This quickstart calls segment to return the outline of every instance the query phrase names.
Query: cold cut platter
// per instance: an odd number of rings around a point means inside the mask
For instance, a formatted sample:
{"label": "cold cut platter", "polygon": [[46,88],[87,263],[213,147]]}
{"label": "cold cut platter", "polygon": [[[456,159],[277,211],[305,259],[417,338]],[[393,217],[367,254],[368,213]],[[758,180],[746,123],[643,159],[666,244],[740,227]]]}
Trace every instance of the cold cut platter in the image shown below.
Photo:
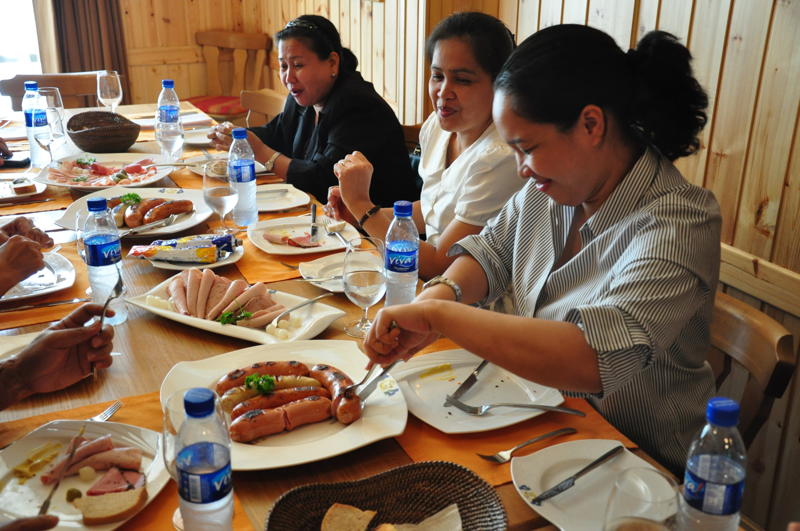
{"label": "cold cut platter", "polygon": [[[231,426],[231,432],[235,439],[249,439],[242,442],[234,440],[232,448],[232,465],[234,470],[270,469],[312,462],[342,454],[380,440],[398,435],[404,430],[407,417],[406,403],[395,381],[390,377],[383,380],[375,391],[357,408],[340,396],[341,386],[348,381],[360,381],[364,375],[367,359],[352,341],[317,340],[293,342],[289,344],[263,345],[235,351],[207,359],[175,364],[162,383],[160,393],[162,404],[174,391],[199,385],[223,392],[223,409],[230,405],[224,401],[226,395],[249,376],[247,369],[257,365],[266,374],[277,366],[285,377],[310,379],[318,382],[316,394],[302,388],[309,387],[307,380],[293,381],[291,402],[273,402],[280,390],[241,400],[232,406],[229,413],[239,407]],[[247,401],[258,402],[255,408],[246,410],[240,406]]]}
{"label": "cold cut platter", "polygon": [[88,154],[84,153],[60,159],[50,167],[45,167],[33,180],[44,184],[86,191],[94,191],[115,186],[140,187],[156,183],[171,173],[176,168],[169,166],[155,166],[155,164],[167,162],[162,156],[153,154],[128,153]]}

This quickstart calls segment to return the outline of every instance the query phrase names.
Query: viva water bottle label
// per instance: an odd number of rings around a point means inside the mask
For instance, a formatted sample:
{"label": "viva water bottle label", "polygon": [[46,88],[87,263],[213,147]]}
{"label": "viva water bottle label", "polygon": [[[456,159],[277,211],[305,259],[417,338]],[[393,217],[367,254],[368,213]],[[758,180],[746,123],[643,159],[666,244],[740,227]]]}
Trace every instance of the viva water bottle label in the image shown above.
{"label": "viva water bottle label", "polygon": [[170,123],[174,123],[178,122],[179,114],[179,106],[171,106],[165,105],[158,108],[159,118],[160,122]]}
{"label": "viva water bottle label", "polygon": [[685,472],[683,494],[687,503],[696,509],[708,514],[719,515],[726,515],[738,512],[741,507],[745,482],[743,480],[732,484],[723,484],[707,481],[695,474],[687,468]]}
{"label": "viva water bottle label", "polygon": [[176,463],[178,487],[181,498],[194,503],[209,503],[217,501],[228,495],[232,489],[232,471],[229,458],[225,466],[211,471],[206,471],[220,455],[210,455],[215,453],[224,452],[225,457],[229,455],[227,449],[217,444],[211,443],[196,443],[182,449],[177,457]]}
{"label": "viva water bottle label", "polygon": [[38,109],[28,109],[24,111],[24,115],[26,127],[39,127],[48,125],[46,114],[44,110]]}
{"label": "viva water bottle label", "polygon": [[417,271],[417,247],[410,242],[398,241],[396,242],[390,242],[387,246],[385,264],[388,271],[399,273],[407,273]]}
{"label": "viva water bottle label", "polygon": [[241,160],[229,163],[229,173],[235,182],[239,182],[243,183],[255,180],[255,169],[254,162],[249,160]]}
{"label": "viva water bottle label", "polygon": [[85,252],[85,260],[88,266],[104,266],[114,264],[121,260],[121,249],[119,239],[111,235],[103,234],[92,236],[84,240]]}

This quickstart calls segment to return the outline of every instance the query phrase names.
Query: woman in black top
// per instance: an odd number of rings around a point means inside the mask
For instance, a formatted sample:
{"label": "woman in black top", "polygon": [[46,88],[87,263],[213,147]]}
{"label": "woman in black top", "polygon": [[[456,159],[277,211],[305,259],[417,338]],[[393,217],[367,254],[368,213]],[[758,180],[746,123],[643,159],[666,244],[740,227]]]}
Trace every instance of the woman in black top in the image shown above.
{"label": "woman in black top", "polygon": [[[356,71],[357,60],[350,50],[342,47],[338,32],[330,21],[318,15],[304,15],[289,22],[277,35],[281,81],[290,93],[282,113],[265,126],[252,128],[248,138],[257,159],[289,183],[313,195],[323,203],[327,200],[327,189],[338,182],[333,172],[333,164],[354,150],[362,151],[374,165],[377,178],[372,181],[370,196],[377,205],[390,206],[396,200],[416,200],[419,196],[400,125],[392,109]],[[216,127],[215,146],[225,150],[230,144],[230,123]]]}

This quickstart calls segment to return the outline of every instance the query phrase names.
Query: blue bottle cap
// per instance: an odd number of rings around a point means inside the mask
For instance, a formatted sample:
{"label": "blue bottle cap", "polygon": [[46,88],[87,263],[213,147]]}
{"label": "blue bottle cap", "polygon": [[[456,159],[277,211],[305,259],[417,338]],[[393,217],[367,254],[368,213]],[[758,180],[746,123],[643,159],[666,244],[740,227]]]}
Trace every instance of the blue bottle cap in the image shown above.
{"label": "blue bottle cap", "polygon": [[107,206],[106,198],[99,197],[97,198],[88,199],[87,204],[88,210],[91,212],[102,211],[106,210]]}
{"label": "blue bottle cap", "polygon": [[397,217],[410,217],[412,214],[412,203],[408,201],[402,200],[394,202],[394,215]]}
{"label": "blue bottle cap", "polygon": [[162,88],[174,88],[174,80],[170,79],[163,79],[162,82]]}
{"label": "blue bottle cap", "polygon": [[24,87],[26,91],[29,91],[34,90],[32,91],[38,90],[38,82],[36,81],[25,81],[24,83]]}
{"label": "blue bottle cap", "polygon": [[737,426],[740,408],[739,404],[734,400],[724,397],[713,397],[707,402],[706,417],[707,421],[712,424],[723,427],[732,427]]}
{"label": "blue bottle cap", "polygon": [[234,139],[246,139],[247,137],[247,130],[244,128],[236,128],[232,130],[232,135]]}
{"label": "blue bottle cap", "polygon": [[184,406],[186,414],[191,417],[198,418],[204,417],[210,415],[214,410],[214,393],[210,389],[200,387],[189,389],[184,395]]}

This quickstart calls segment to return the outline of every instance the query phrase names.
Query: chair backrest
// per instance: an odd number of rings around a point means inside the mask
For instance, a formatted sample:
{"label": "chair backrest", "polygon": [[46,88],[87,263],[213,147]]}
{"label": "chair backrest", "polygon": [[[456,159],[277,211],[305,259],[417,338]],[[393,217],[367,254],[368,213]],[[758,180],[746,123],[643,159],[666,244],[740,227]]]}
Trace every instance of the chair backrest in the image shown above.
{"label": "chair backrest", "polygon": [[21,110],[21,103],[25,92],[24,87],[24,81],[37,81],[40,87],[50,86],[59,88],[65,108],[76,108],[94,105],[96,99],[90,99],[90,97],[96,98],[97,83],[96,79],[97,71],[35,75],[25,74],[18,75],[12,78],[0,81],[0,95],[11,96],[13,110],[17,111]]}
{"label": "chair backrest", "polygon": [[252,127],[262,125],[268,122],[282,112],[286,100],[286,96],[278,92],[271,89],[262,89],[260,90],[243,90],[240,95],[241,105],[247,110],[246,123],[248,127]]}
{"label": "chair backrest", "polygon": [[421,160],[421,148],[419,140],[419,136],[422,124],[415,124],[411,125],[402,125],[405,143],[408,150],[411,164],[416,176],[416,183],[418,191],[421,191],[423,183],[422,179],[419,175],[419,167]]}
{"label": "chair backrest", "polygon": [[[272,47],[272,40],[269,35],[216,30],[197,32],[195,36],[197,44],[202,45],[202,52],[206,63],[207,91],[206,95],[213,96],[223,95],[227,96],[238,95],[243,89],[254,90],[260,89],[263,70],[269,53]],[[233,58],[233,73],[229,76],[221,76],[221,62],[226,61],[231,54]],[[223,86],[223,77],[230,80],[231,86]]]}
{"label": "chair backrest", "polygon": [[[739,428],[748,448],[769,416],[774,400],[782,396],[792,377],[796,363],[796,354],[793,350],[793,337],[785,327],[767,315],[753,307],[722,292],[717,292],[711,327],[711,338],[712,350],[709,361],[715,369],[717,388],[745,385],[740,399],[741,409]],[[738,384],[727,381],[737,379],[732,369],[734,363],[747,371],[744,380]],[[726,389],[726,395],[730,395],[730,390]]]}

